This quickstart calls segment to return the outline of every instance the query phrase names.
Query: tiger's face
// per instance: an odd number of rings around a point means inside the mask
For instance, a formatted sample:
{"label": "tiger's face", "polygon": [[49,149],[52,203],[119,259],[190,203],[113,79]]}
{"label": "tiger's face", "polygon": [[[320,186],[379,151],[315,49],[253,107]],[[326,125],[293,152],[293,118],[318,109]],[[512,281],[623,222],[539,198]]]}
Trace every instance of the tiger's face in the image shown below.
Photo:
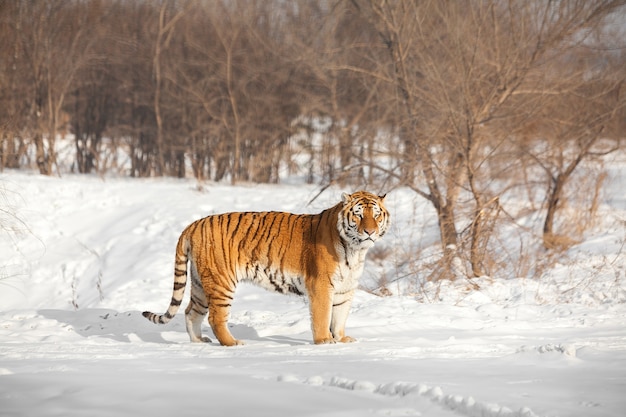
{"label": "tiger's face", "polygon": [[389,223],[389,214],[384,205],[384,201],[385,195],[380,196],[364,191],[359,191],[352,194],[343,193],[342,198],[343,207],[341,212],[339,224],[340,233],[351,245],[365,249],[373,246],[376,241],[386,233]]}

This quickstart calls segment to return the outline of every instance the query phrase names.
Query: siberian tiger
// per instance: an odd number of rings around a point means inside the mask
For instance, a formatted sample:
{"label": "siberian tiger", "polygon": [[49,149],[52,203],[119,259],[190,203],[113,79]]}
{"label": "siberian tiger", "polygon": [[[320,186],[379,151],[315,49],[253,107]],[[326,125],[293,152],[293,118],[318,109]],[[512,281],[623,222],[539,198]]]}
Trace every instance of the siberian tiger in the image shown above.
{"label": "siberian tiger", "polygon": [[194,222],[181,233],[176,249],[173,294],[169,307],[162,316],[146,311],[142,315],[154,323],[164,324],[170,321],[178,311],[183,298],[188,274],[192,277],[190,301],[185,311],[186,328],[192,342],[212,342],[209,338],[201,336],[201,321],[208,311],[208,321],[219,342],[226,346],[241,345],[241,341],[234,338],[228,329],[227,322],[237,282],[250,281],[272,291],[307,296],[309,303],[313,341],[317,344],[355,341],[345,334],[345,324],[358,281],[363,271],[366,252],[385,234],[389,225],[389,214],[384,205],[384,197],[361,191],[351,194],[344,193],[340,203],[317,214],[295,214],[280,212],[240,212],[212,215]]}

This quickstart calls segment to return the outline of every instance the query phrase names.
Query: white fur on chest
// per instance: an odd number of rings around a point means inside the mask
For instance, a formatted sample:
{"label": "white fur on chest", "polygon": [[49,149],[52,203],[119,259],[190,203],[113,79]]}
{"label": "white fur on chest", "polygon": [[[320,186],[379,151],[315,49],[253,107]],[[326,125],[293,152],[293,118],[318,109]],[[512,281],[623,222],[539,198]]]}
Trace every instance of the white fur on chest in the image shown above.
{"label": "white fur on chest", "polygon": [[337,248],[338,253],[342,255],[342,259],[333,277],[334,294],[343,294],[355,290],[358,286],[364,267],[364,262],[367,249],[349,250],[351,249],[344,250],[343,246]]}

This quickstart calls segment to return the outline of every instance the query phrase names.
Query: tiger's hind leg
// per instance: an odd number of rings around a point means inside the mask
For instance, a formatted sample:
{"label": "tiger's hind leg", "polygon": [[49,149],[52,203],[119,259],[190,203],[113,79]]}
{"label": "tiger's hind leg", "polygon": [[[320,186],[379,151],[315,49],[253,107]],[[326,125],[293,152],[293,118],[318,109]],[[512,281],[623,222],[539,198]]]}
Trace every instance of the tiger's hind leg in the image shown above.
{"label": "tiger's hind leg", "polygon": [[221,345],[228,346],[243,345],[243,342],[234,338],[228,329],[228,320],[235,288],[225,288],[221,286],[212,286],[205,293],[207,300],[208,298],[209,314],[208,321],[214,333]]}
{"label": "tiger's hind leg", "polygon": [[185,316],[186,328],[190,338],[191,342],[202,342],[211,343],[211,339],[201,334],[201,324],[208,311],[208,304],[204,292],[192,266],[191,283],[191,292],[190,301],[185,311]]}
{"label": "tiger's hind leg", "polygon": [[243,342],[234,338],[228,329],[227,322],[228,314],[229,316],[230,307],[215,306],[211,305],[209,308],[209,315],[208,320],[215,335],[219,341],[224,346],[230,346],[243,345]]}

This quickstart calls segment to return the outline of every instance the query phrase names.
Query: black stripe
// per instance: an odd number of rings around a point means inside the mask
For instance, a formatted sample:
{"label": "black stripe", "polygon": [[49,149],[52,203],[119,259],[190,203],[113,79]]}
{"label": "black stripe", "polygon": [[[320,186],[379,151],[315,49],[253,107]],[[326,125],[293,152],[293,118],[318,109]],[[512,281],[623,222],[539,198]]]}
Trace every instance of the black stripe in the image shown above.
{"label": "black stripe", "polygon": [[[209,218],[211,219],[207,221],[208,224],[204,227],[202,228],[201,233],[201,240],[202,244],[206,245],[210,238],[211,240],[215,235],[217,231],[216,225],[215,223],[219,221],[219,217],[220,216],[216,215]],[[209,231],[213,235],[211,236],[206,236]]]}
{"label": "black stripe", "polygon": [[[277,213],[267,213],[267,215],[271,214],[275,214],[274,215],[271,222],[267,228],[265,228],[264,232],[260,238],[260,240],[262,240],[267,241],[274,227],[274,225],[278,217],[276,214]],[[267,238],[265,239],[262,238],[266,235],[267,235]]]}
{"label": "black stripe", "polygon": [[[250,213],[251,217],[250,219],[251,223],[250,227],[244,238],[240,242],[238,248],[248,259],[253,259],[258,258],[258,246],[266,226],[267,218],[267,213]],[[251,228],[253,224],[255,228],[253,232]]]}
{"label": "black stripe", "polygon": [[[270,260],[270,255],[271,249],[276,238],[276,237],[280,235],[280,231],[287,215],[283,213],[275,213],[275,218],[274,220],[268,229],[266,234],[268,236],[265,240],[266,245],[265,248],[265,254]],[[276,221],[276,219],[279,219],[278,223],[274,228],[274,224]]]}
{"label": "black stripe", "polygon": [[[284,272],[285,266],[285,254],[289,246],[289,242],[285,242],[280,246],[279,251],[277,256],[279,261],[279,270]],[[302,216],[291,215],[289,218],[289,222],[287,226],[288,230],[288,236],[294,238],[294,230],[297,224],[301,220],[300,217]]]}
{"label": "black stripe", "polygon": [[233,213],[226,214],[227,220],[225,223],[223,218],[220,224],[219,231],[221,235],[222,254],[222,258],[227,269],[231,265],[230,261],[230,257],[228,253],[228,247],[227,243],[229,242],[229,236],[227,235],[228,231],[228,224],[230,223],[230,219]]}
{"label": "black stripe", "polygon": [[284,291],[282,287],[278,285],[276,281],[275,282],[275,278],[274,274],[268,274],[266,268],[266,275],[268,276],[269,282],[273,285],[276,292],[280,293],[284,293]]}
{"label": "black stripe", "polygon": [[235,213],[227,213],[227,214],[223,216],[226,218],[224,235],[225,234],[227,234],[229,229],[232,218],[237,214]]}
{"label": "black stripe", "polygon": [[181,289],[185,288],[186,284],[187,283],[184,283],[174,282],[173,289],[174,287],[174,291],[177,291]]}
{"label": "black stripe", "polygon": [[[191,225],[189,229],[189,235],[190,237],[194,235],[195,235],[199,228],[202,231],[204,228],[204,224],[209,218],[210,217],[205,217],[205,218],[198,220]],[[192,243],[192,239],[189,239],[190,244]]]}
{"label": "black stripe", "polygon": [[238,277],[236,275],[234,271],[232,272],[234,273],[227,273],[224,275],[230,285],[230,288],[235,289],[237,285],[238,281]]}
{"label": "black stripe", "polygon": [[236,266],[242,265],[248,255],[248,251],[243,248],[247,240],[247,237],[250,232],[250,212],[239,213],[237,222],[232,231],[230,236],[231,242],[231,246],[234,251],[234,257],[236,262]]}
{"label": "black stripe", "polygon": [[241,227],[242,221],[245,217],[245,213],[236,213],[237,217],[237,219],[232,231],[229,232],[230,236],[233,238],[235,237],[238,232],[239,228]]}
{"label": "black stripe", "polygon": [[208,305],[206,305],[197,298],[197,297],[193,295],[192,294],[190,298],[194,305],[197,305],[205,309],[205,310],[208,309]]}
{"label": "black stripe", "polygon": [[300,296],[304,295],[303,294],[294,284],[288,284],[288,291],[293,294]]}
{"label": "black stripe", "polygon": [[193,307],[192,305],[192,310],[198,314],[200,315],[204,315],[208,312],[206,310],[202,311],[197,310],[194,305]]}
{"label": "black stripe", "polygon": [[251,223],[255,225],[256,227],[253,233],[251,227],[247,233],[249,238],[248,240],[251,244],[257,240],[258,235],[263,229],[267,216],[263,215],[259,215],[255,213],[251,213]]}
{"label": "black stripe", "polygon": [[214,290],[217,296],[221,296],[222,298],[226,298],[231,300],[234,298],[230,295],[229,295],[226,293],[217,289]]}
{"label": "black stripe", "polygon": [[172,297],[170,305],[173,306],[180,306],[182,302],[182,300],[177,300],[176,298]]}

